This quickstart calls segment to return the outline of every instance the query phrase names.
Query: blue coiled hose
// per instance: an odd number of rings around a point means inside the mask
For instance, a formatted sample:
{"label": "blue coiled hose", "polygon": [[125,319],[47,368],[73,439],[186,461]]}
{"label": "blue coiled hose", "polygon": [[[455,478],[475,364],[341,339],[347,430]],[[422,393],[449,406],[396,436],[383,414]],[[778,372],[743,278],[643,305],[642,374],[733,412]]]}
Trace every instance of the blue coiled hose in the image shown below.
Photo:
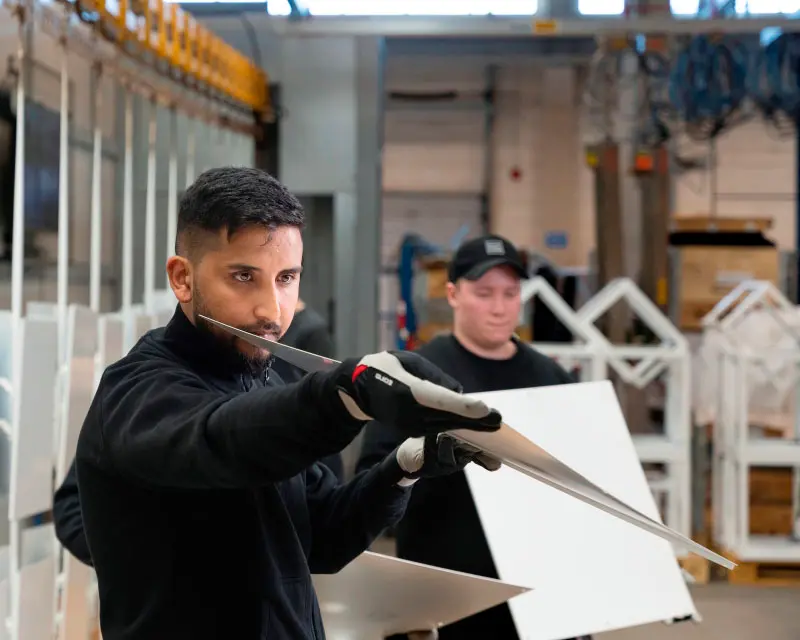
{"label": "blue coiled hose", "polygon": [[800,120],[800,33],[787,33],[779,36],[762,49],[756,57],[751,74],[750,92],[756,105],[765,119],[779,129],[784,129],[787,125],[793,129]]}
{"label": "blue coiled hose", "polygon": [[708,139],[716,136],[734,124],[743,111],[748,97],[748,75],[749,57],[746,47],[736,41],[702,36],[698,36],[691,39],[673,61],[670,81],[669,100],[675,115],[684,125],[687,134],[696,139]]}

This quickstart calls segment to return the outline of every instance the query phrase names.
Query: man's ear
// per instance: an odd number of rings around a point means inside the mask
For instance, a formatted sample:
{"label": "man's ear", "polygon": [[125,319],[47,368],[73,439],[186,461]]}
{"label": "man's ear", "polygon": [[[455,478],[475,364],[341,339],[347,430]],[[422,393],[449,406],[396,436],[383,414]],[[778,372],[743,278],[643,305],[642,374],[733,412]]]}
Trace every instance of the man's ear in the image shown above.
{"label": "man's ear", "polygon": [[192,301],[193,281],[193,272],[191,263],[185,257],[179,256],[172,256],[167,260],[166,269],[170,285],[176,297],[180,303],[186,304]]}
{"label": "man's ear", "polygon": [[449,281],[446,285],[446,291],[447,299],[449,304],[453,309],[457,304],[456,298],[457,290],[457,285]]}

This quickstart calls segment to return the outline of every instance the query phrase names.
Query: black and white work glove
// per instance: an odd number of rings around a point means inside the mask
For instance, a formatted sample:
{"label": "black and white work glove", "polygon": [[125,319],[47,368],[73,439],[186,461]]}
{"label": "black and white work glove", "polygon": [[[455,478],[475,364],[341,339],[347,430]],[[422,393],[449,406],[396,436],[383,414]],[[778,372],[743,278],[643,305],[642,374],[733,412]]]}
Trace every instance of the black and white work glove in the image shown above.
{"label": "black and white work glove", "polygon": [[421,478],[432,478],[448,475],[463,470],[471,461],[490,471],[497,471],[502,465],[501,461],[447,434],[438,434],[406,439],[396,450],[397,461],[405,476],[398,484],[402,486],[409,486]]}
{"label": "black and white work glove", "polygon": [[501,426],[501,414],[478,399],[461,394],[461,385],[423,357],[408,351],[386,351],[368,355],[357,361],[353,359],[344,361],[339,367],[341,375],[337,376],[340,397],[353,418],[366,421],[372,419],[397,429],[406,437],[418,437],[455,429],[465,429],[481,431],[496,431]]}

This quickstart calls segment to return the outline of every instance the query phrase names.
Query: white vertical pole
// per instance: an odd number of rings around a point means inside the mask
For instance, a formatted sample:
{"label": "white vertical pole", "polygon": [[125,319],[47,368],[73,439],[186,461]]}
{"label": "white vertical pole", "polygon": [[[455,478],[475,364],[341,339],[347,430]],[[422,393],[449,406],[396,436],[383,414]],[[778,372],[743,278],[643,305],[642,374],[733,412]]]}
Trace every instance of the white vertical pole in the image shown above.
{"label": "white vertical pole", "polygon": [[127,91],[125,97],[125,130],[124,153],[123,198],[123,217],[122,234],[123,238],[122,261],[122,311],[125,335],[124,350],[129,350],[133,346],[134,333],[133,320],[131,316],[131,309],[133,302],[133,160],[133,97],[130,91]]}
{"label": "white vertical pole", "polygon": [[99,314],[101,305],[102,237],[102,205],[101,200],[102,160],[102,129],[101,125],[102,93],[101,81],[102,77],[102,67],[98,64],[96,68],[96,74],[93,147],[92,173],[91,212],[90,267],[90,308]]}
{"label": "white vertical pole", "polygon": [[185,182],[185,188],[187,188],[194,182],[195,178],[196,148],[196,135],[195,122],[192,118],[188,120],[187,145],[187,156]]}
{"label": "white vertical pole", "polygon": [[[11,310],[15,325],[15,331],[24,313],[23,283],[25,240],[25,184],[24,175],[25,163],[26,121],[25,112],[26,100],[25,69],[27,64],[24,40],[24,27],[21,25],[20,42],[18,53],[18,72],[16,100],[17,134],[16,133],[13,217],[11,281]],[[19,345],[19,340],[14,340],[15,345]]]}
{"label": "white vertical pole", "polygon": [[[168,258],[174,255],[175,240],[177,225],[177,193],[178,171],[177,151],[178,125],[177,113],[173,107],[170,114],[170,127],[169,148],[168,171],[168,198],[167,221],[167,235],[166,257]],[[167,277],[167,288],[169,288],[169,281]]]}
{"label": "white vertical pole", "polygon": [[145,227],[145,242],[144,295],[145,309],[147,313],[154,313],[154,308],[156,237],[156,151],[157,115],[158,107],[154,97],[150,102],[149,121],[146,196]]}
{"label": "white vertical pole", "polygon": [[[19,401],[20,395],[17,387],[20,383],[21,373],[24,304],[23,291],[24,286],[25,190],[24,172],[25,168],[26,98],[25,78],[27,63],[25,20],[21,20],[19,33],[18,68],[16,103],[17,133],[15,151],[15,169],[13,215],[11,281],[11,303],[13,335],[11,384],[12,388],[12,415],[19,414],[15,406]],[[12,639],[18,640],[20,599],[19,586],[21,566],[21,523],[16,519],[12,519],[9,524],[9,578],[11,615],[4,622]],[[12,425],[12,435],[16,427],[18,433],[18,425]]]}
{"label": "white vertical pole", "polygon": [[69,248],[70,244],[69,213],[69,82],[68,52],[64,42],[62,43],[61,54],[60,101],[59,183],[58,224],[57,290],[59,362],[62,367],[65,363],[66,355],[66,331],[67,309],[69,294]]}

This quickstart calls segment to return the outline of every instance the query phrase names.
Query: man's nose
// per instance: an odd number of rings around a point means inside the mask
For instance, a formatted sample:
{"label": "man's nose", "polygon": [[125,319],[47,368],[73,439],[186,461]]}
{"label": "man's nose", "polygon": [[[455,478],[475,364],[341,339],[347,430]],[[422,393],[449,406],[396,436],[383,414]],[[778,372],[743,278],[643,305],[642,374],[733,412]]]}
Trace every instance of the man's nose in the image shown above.
{"label": "man's nose", "polygon": [[502,296],[496,296],[492,298],[491,313],[495,315],[504,315],[506,311],[506,307],[503,300]]}
{"label": "man's nose", "polygon": [[263,293],[259,301],[259,303],[255,310],[255,315],[260,322],[279,323],[281,313],[279,297],[277,287],[273,286]]}

